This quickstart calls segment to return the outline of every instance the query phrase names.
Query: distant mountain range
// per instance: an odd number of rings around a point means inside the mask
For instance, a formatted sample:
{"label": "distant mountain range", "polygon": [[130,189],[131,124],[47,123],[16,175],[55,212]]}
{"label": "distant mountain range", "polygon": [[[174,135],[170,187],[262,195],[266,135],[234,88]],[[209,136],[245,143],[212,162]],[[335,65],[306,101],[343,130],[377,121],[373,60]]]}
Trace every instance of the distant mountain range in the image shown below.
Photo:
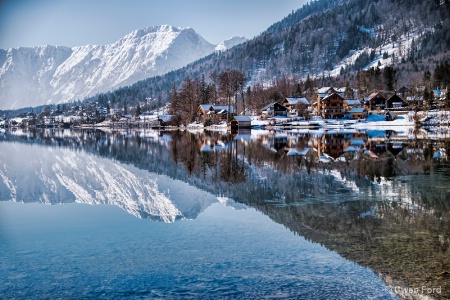
{"label": "distant mountain range", "polygon": [[245,38],[236,37],[216,45],[209,43],[199,35],[191,28],[178,28],[167,25],[162,25],[134,31],[124,37],[113,44],[107,45],[90,45],[71,48],[59,46],[49,46],[0,50],[0,109],[18,108],[53,103],[67,102],[73,100],[80,99],[131,84],[143,79],[162,74],[178,69],[215,51],[224,51],[240,43],[245,42]]}
{"label": "distant mountain range", "polygon": [[418,81],[426,70],[432,71],[441,60],[450,57],[450,0],[378,0],[318,0],[310,2],[271,26],[267,30],[251,40],[236,38],[216,46],[205,41],[192,30],[164,26],[135,31],[114,44],[106,46],[87,46],[75,48],[54,47],[26,48],[0,50],[0,109],[86,99],[104,104],[108,102],[115,106],[126,103],[133,106],[147,98],[158,99],[155,107],[169,101],[170,91],[175,84],[178,88],[187,77],[208,79],[211,73],[234,69],[244,72],[249,85],[271,86],[282,77],[304,79],[309,75],[316,78],[323,78],[350,74],[354,78],[356,72],[373,67],[396,66],[397,85],[407,85]]}

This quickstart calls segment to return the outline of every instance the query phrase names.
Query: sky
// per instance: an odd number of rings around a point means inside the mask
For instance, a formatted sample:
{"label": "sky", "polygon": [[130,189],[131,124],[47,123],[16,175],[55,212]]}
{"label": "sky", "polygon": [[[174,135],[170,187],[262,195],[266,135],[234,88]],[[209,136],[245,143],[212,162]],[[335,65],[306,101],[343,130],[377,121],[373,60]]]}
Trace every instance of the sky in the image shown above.
{"label": "sky", "polygon": [[87,45],[105,45],[113,43],[134,30],[159,25],[171,25],[177,27],[191,27],[200,35],[211,43],[216,44],[235,36],[243,36],[250,39],[266,30],[269,26],[285,17],[290,13],[304,5],[309,0],[146,0],[0,0],[0,49],[49,45],[73,47]]}

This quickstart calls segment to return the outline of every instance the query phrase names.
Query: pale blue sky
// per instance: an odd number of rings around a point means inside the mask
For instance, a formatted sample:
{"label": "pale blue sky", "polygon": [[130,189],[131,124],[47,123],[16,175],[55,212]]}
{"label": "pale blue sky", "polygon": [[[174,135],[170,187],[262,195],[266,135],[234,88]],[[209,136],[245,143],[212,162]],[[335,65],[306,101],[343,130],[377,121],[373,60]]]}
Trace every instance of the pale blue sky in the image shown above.
{"label": "pale blue sky", "polygon": [[261,33],[271,25],[305,4],[309,0],[223,0],[219,1],[209,0],[0,0],[0,49],[14,48],[22,46],[62,45],[70,47],[90,44],[101,45],[114,43],[120,38],[134,30],[151,26],[168,24],[178,27],[191,27],[209,42],[217,44],[224,40],[234,36],[243,36],[251,38]]}

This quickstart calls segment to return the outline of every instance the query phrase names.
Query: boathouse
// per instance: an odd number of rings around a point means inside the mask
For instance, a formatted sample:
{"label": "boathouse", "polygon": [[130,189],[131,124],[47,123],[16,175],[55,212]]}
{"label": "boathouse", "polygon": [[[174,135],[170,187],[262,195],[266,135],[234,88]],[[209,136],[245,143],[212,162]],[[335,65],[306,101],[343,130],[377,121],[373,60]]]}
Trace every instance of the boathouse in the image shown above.
{"label": "boathouse", "polygon": [[252,119],[250,117],[246,116],[235,116],[231,122],[231,129],[252,128],[251,127],[251,123]]}

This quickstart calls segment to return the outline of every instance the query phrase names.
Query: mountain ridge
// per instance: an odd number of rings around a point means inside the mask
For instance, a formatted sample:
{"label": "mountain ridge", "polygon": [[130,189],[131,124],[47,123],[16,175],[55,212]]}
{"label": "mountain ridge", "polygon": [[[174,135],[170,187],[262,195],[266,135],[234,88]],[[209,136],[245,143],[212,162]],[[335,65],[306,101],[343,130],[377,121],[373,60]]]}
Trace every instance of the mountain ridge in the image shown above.
{"label": "mountain ridge", "polygon": [[168,25],[161,25],[135,30],[112,44],[106,45],[89,45],[73,47],[57,46],[22,47],[0,50],[0,101],[2,108],[8,108],[32,106],[54,103],[61,103],[84,98],[131,84],[143,79],[163,74],[182,67],[196,60],[214,52],[217,46],[208,42],[189,27],[175,27]]}

